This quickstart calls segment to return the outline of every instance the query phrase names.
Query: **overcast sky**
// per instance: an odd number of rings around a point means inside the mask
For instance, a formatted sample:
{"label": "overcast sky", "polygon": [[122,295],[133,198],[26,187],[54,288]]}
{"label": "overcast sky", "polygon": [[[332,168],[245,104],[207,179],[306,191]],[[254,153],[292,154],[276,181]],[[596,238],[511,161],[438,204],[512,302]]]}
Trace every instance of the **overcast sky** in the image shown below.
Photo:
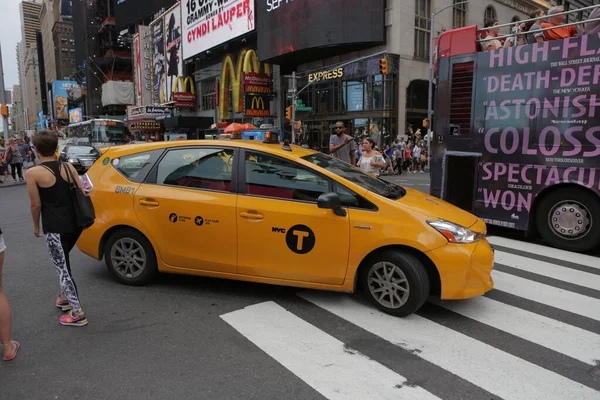
{"label": "overcast sky", "polygon": [[0,42],[2,50],[2,57],[4,72],[4,81],[7,90],[12,90],[12,86],[18,83],[18,73],[16,57],[16,45],[21,39],[21,26],[19,8],[20,0],[0,0]]}

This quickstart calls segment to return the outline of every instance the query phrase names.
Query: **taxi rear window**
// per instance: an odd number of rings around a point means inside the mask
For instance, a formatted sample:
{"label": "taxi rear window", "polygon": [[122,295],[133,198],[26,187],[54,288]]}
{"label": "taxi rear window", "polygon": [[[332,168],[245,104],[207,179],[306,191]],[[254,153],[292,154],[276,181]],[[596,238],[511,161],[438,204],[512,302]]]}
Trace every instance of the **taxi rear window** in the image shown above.
{"label": "taxi rear window", "polygon": [[133,154],[116,159],[114,159],[112,163],[113,167],[129,180],[138,183],[142,183],[164,150],[157,150]]}

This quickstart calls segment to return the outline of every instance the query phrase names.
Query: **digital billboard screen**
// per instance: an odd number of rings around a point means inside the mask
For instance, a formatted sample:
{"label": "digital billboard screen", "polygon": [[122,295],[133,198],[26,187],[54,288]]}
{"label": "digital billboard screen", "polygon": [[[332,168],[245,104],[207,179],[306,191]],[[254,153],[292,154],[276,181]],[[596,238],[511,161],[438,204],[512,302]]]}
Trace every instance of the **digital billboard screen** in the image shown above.
{"label": "digital billboard screen", "polygon": [[384,0],[264,0],[257,0],[257,17],[258,55],[261,61],[275,61],[279,57],[289,53],[315,48],[339,45],[374,43],[383,43],[385,39],[385,13]]}
{"label": "digital billboard screen", "polygon": [[115,0],[115,17],[117,28],[119,29],[132,24],[144,18],[152,16],[163,8],[166,10],[175,4],[177,0]]}

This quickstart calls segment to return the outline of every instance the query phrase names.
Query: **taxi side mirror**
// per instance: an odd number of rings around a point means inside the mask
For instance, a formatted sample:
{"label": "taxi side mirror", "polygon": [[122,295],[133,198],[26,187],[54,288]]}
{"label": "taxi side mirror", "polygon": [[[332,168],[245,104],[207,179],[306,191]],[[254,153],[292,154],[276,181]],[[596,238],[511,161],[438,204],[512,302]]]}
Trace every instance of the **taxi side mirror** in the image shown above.
{"label": "taxi side mirror", "polygon": [[318,208],[325,209],[332,209],[336,215],[341,216],[346,216],[347,214],[345,210],[341,206],[342,202],[340,197],[337,193],[331,192],[321,194],[318,198],[317,201]]}

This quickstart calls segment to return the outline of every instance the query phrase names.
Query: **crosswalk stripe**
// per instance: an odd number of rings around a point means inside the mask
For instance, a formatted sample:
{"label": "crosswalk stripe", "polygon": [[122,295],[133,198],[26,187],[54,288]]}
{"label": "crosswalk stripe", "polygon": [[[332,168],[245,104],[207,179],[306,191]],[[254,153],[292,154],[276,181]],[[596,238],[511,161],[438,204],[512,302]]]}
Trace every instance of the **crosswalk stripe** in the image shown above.
{"label": "crosswalk stripe", "polygon": [[418,350],[418,356],[453,373],[458,376],[506,400],[522,400],[537,399],[554,400],[575,399],[598,399],[598,392],[555,373],[450,329],[444,327],[417,315],[412,315],[406,318],[397,318],[387,315],[339,294],[302,292],[300,296],[318,306],[382,338],[403,348]]}
{"label": "crosswalk stripe", "polygon": [[521,270],[539,274],[548,277],[575,284],[584,287],[600,291],[600,275],[596,275],[555,265],[550,263],[520,256],[501,251],[496,251],[494,258],[495,262]]}
{"label": "crosswalk stripe", "polygon": [[561,260],[567,260],[571,262],[590,267],[600,269],[600,263],[597,257],[578,253],[561,250],[545,246],[511,239],[497,236],[490,236],[486,238],[492,245],[496,245],[514,249],[534,254],[555,258]]}
{"label": "crosswalk stripe", "polygon": [[492,273],[495,289],[509,293],[550,306],[589,318],[600,321],[600,300],[533,281],[495,270]]}
{"label": "crosswalk stripe", "polygon": [[443,307],[461,315],[540,345],[591,365],[595,365],[596,360],[600,359],[600,336],[582,329],[524,310],[484,297],[480,297],[462,301],[448,301],[441,303]]}
{"label": "crosswalk stripe", "polygon": [[378,399],[435,400],[440,398],[409,382],[403,377],[373,360],[347,347],[340,341],[286,310],[274,302],[265,302],[220,316],[224,320],[257,346],[328,399],[334,400],[367,399]]}

